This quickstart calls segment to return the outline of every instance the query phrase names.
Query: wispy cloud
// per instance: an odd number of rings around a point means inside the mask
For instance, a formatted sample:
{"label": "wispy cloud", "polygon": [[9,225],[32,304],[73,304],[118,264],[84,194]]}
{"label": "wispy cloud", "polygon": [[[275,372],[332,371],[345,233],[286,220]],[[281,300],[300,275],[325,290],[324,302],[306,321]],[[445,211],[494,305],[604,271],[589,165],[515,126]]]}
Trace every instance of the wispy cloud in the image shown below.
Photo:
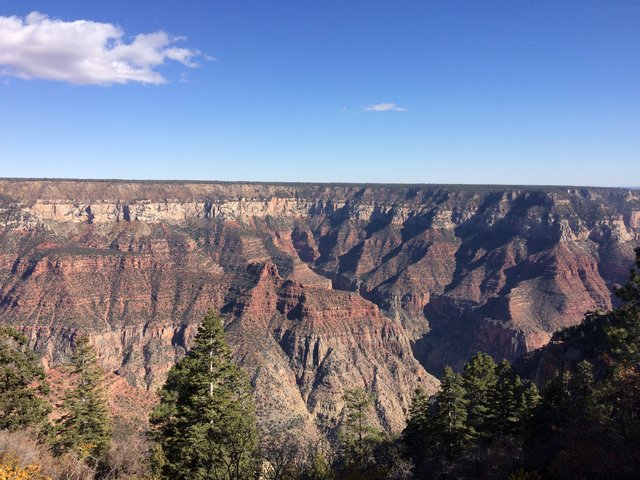
{"label": "wispy cloud", "polygon": [[0,74],[14,76],[25,79],[38,78],[60,81],[76,84],[89,84],[106,85],[133,82],[148,84],[160,84],[168,82],[156,69],[167,61],[174,61],[192,69],[198,66],[196,59],[203,56],[196,50],[177,47],[176,43],[185,38],[172,36],[162,31],[136,35],[130,43],[123,41],[124,33],[119,27],[109,23],[103,23],[86,20],[66,21],[51,18],[38,12],[32,12],[23,19],[15,16],[0,16]]}
{"label": "wispy cloud", "polygon": [[408,109],[397,106],[395,103],[380,103],[378,104],[370,105],[363,108],[363,111],[367,111],[380,112],[389,111],[404,112]]}

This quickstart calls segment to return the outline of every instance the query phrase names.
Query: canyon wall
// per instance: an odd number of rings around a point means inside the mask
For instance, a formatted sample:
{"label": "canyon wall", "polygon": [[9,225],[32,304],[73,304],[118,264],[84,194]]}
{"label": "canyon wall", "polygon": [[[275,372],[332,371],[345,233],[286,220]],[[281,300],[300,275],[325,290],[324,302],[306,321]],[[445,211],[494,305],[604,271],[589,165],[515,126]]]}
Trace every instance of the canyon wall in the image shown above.
{"label": "canyon wall", "polygon": [[154,389],[163,381],[167,369],[184,354],[203,314],[211,307],[221,312],[238,362],[246,369],[256,390],[260,422],[268,430],[330,431],[341,418],[343,388],[361,386],[375,391],[379,425],[395,432],[402,427],[413,389],[420,384],[432,392],[437,386],[436,376],[447,363],[458,367],[479,349],[511,360],[548,342],[555,330],[579,322],[587,310],[611,308],[611,285],[625,282],[635,246],[640,243],[640,192],[625,189],[538,187],[416,186],[30,180],[0,180],[0,321],[21,328],[52,366],[65,360],[75,334],[90,335],[104,367],[139,388]]}

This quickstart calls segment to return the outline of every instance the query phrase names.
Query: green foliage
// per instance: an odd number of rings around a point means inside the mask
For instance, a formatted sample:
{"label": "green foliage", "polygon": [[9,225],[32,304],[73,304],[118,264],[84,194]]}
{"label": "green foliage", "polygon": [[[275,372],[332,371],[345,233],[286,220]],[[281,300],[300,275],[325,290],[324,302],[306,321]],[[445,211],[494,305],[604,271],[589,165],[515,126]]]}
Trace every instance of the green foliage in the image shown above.
{"label": "green foliage", "polygon": [[[542,400],[539,406],[539,412],[555,423],[561,422],[568,412],[570,400],[570,394],[568,386],[571,379],[571,372],[566,372],[562,375],[557,375],[550,380],[545,386],[543,390]],[[552,424],[552,430],[557,429]]]}
{"label": "green foliage", "polygon": [[490,422],[492,418],[492,402],[498,379],[496,372],[496,365],[492,357],[485,353],[479,352],[464,366],[463,381],[465,392],[465,397],[468,402],[468,426],[476,433],[486,436],[490,429]]}
{"label": "green foliage", "polygon": [[305,480],[329,480],[335,477],[334,475],[328,461],[323,453],[319,451],[310,460],[309,465],[304,466],[299,473],[298,477],[301,477]]}
{"label": "green foliage", "polygon": [[627,284],[615,292],[625,303],[608,313],[588,313],[583,323],[559,333],[555,338],[572,352],[562,362],[563,373],[550,380],[540,394],[535,384],[518,376],[506,359],[497,365],[488,355],[480,352],[465,365],[462,377],[447,367],[441,380],[440,392],[430,398],[422,389],[415,392],[401,440],[405,454],[414,464],[401,472],[402,478],[426,479],[438,477],[453,478],[636,478],[640,463],[640,249],[636,249],[636,265]]}
{"label": "green foliage", "polygon": [[0,430],[6,429],[12,431],[33,427],[40,430],[46,425],[46,421],[50,408],[43,398],[48,392],[48,388],[45,378],[45,373],[36,356],[28,347],[26,337],[15,330],[8,327],[0,327]]}
{"label": "green foliage", "polygon": [[503,360],[496,368],[497,380],[491,396],[491,405],[489,417],[490,432],[495,436],[514,435],[524,428],[524,424],[531,416],[540,399],[537,389],[531,382],[525,382],[515,373],[507,360]]}
{"label": "green foliage", "polygon": [[413,396],[406,427],[402,434],[402,441],[405,446],[407,454],[412,460],[419,470],[428,457],[435,438],[435,423],[430,411],[430,398],[422,387],[415,390]]}
{"label": "green foliage", "polygon": [[230,350],[225,340],[222,320],[210,311],[205,317],[196,334],[193,349],[169,371],[166,383],[159,391],[160,403],[152,412],[151,422],[154,427],[153,437],[159,447],[155,453],[161,478],[185,478],[203,480],[237,480],[254,478],[257,470],[256,452],[258,440],[255,415],[251,389],[245,374],[232,360]]}
{"label": "green foliage", "polygon": [[609,324],[604,328],[607,336],[612,345],[612,353],[620,360],[629,363],[640,363],[640,247],[636,249],[635,268],[631,269],[629,280],[623,287],[616,290],[616,295],[626,303],[609,314]]}
{"label": "green foliage", "polygon": [[467,422],[468,414],[467,410],[468,402],[462,376],[454,372],[450,367],[446,367],[441,382],[440,392],[436,395],[437,411],[434,418],[436,435],[439,449],[442,453],[444,459],[451,460],[465,451],[472,445],[474,440],[473,431]]}
{"label": "green foliage", "polygon": [[[461,468],[466,465],[477,475],[479,466],[483,461],[478,457],[491,451],[498,452],[505,448],[516,449],[521,442],[521,435],[531,422],[531,418],[540,400],[537,388],[530,382],[524,381],[514,373],[509,363],[503,360],[498,366],[490,356],[480,352],[465,365],[462,377],[447,368],[441,382],[440,391],[430,399],[423,390],[417,390],[414,395],[406,427],[401,438],[406,452],[414,464],[415,478],[431,478],[433,471],[440,471],[442,475],[465,476]],[[489,463],[496,463],[497,458],[484,460]],[[505,475],[511,470],[507,469],[501,472]]]}
{"label": "green foliage", "polygon": [[104,373],[98,365],[95,351],[86,337],[81,337],[75,340],[75,346],[71,360],[70,373],[76,384],[66,392],[62,406],[64,414],[58,421],[56,451],[61,453],[70,451],[91,464],[95,464],[103,457],[110,445],[112,425],[107,404],[106,395],[102,387]]}
{"label": "green foliage", "polygon": [[593,402],[595,390],[595,383],[592,364],[585,360],[578,363],[568,383],[569,392],[572,402],[573,414],[576,415],[589,413],[593,406]]}
{"label": "green foliage", "polygon": [[640,364],[624,365],[617,369],[601,388],[594,392],[595,400],[591,403],[598,406],[597,413],[606,412],[606,417],[600,416],[601,422],[607,429],[613,431],[624,443],[625,447],[636,452],[640,452]]}
{"label": "green foliage", "polygon": [[530,382],[525,383],[524,387],[519,398],[518,413],[520,420],[521,434],[523,429],[528,428],[535,412],[541,400],[541,396],[537,387],[534,383]]}
{"label": "green foliage", "polygon": [[342,449],[344,463],[347,469],[365,472],[375,463],[375,452],[378,445],[383,439],[382,432],[373,426],[369,421],[373,415],[374,395],[361,388],[345,389],[343,397],[346,414],[340,429],[340,442]]}
{"label": "green foliage", "polygon": [[[542,400],[532,419],[527,435],[527,461],[555,478],[611,477],[611,472],[615,472],[614,478],[636,478],[640,465],[640,343],[640,249],[636,249],[636,264],[626,285],[615,292],[624,304],[605,314],[588,314],[582,326],[565,331],[560,338],[575,350],[587,355],[591,362],[584,360],[550,381],[544,388]],[[580,345],[588,348],[579,350]]]}

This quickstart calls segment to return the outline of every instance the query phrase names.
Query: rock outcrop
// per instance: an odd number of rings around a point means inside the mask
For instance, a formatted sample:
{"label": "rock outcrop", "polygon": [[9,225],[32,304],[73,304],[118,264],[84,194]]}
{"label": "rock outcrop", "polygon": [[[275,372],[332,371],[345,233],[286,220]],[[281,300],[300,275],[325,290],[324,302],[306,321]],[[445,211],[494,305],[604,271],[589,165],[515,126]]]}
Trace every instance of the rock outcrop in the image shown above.
{"label": "rock outcrop", "polygon": [[420,384],[433,391],[443,365],[459,366],[478,350],[512,359],[547,343],[556,330],[580,321],[585,311],[612,307],[611,285],[625,280],[635,247],[640,241],[640,193],[634,190],[589,188],[386,186],[97,181],[0,180],[0,321],[21,327],[52,366],[64,360],[74,335],[90,335],[104,367],[139,388],[152,389],[162,382],[167,370],[185,352],[201,318],[209,307],[222,311],[237,360],[248,372],[256,389],[259,418],[267,429],[331,430],[341,418],[343,388],[361,386],[374,390],[380,426],[396,431],[402,427],[413,389]]}

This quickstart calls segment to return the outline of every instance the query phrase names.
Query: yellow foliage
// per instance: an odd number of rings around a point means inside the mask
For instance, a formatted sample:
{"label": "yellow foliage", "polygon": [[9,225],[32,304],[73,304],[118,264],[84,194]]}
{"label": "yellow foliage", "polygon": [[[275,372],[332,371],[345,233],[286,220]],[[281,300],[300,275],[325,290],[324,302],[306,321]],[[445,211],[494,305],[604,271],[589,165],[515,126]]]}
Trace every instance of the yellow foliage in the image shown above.
{"label": "yellow foliage", "polygon": [[97,445],[94,443],[86,442],[88,443],[82,443],[78,445],[78,452],[80,457],[82,458],[86,458],[90,457],[93,453]]}
{"label": "yellow foliage", "polygon": [[16,459],[5,459],[0,465],[0,480],[52,480],[41,473],[41,466],[34,464],[30,464],[25,467],[21,467]]}

